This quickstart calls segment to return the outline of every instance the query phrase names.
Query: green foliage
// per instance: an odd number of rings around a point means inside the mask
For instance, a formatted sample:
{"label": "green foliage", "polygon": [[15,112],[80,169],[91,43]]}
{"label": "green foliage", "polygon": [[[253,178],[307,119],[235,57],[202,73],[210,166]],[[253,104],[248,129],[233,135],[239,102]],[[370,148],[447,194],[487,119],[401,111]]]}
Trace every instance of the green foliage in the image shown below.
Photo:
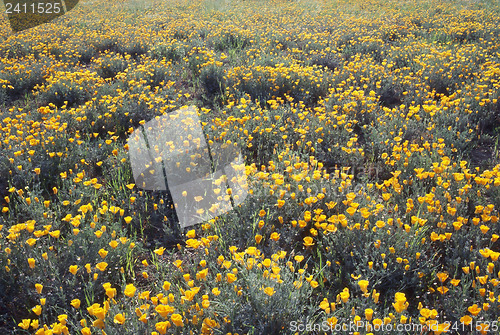
{"label": "green foliage", "polygon": [[108,78],[113,78],[119,73],[124,71],[128,66],[128,64],[125,59],[119,55],[113,54],[109,54],[99,65],[97,69],[97,73],[103,78],[107,79]]}
{"label": "green foliage", "polygon": [[165,44],[156,44],[148,51],[148,55],[152,58],[160,60],[164,58],[173,62],[174,63],[178,62],[184,57],[185,51],[181,45],[177,44],[171,45]]}
{"label": "green foliage", "polygon": [[0,67],[0,81],[3,85],[0,85],[0,103],[8,102],[10,103],[19,99],[24,99],[26,95],[30,95],[35,86],[42,84],[44,80],[44,69],[50,64],[47,60],[41,61],[35,61],[27,59],[24,59],[12,64],[6,64]]}
{"label": "green foliage", "polygon": [[250,38],[242,36],[236,33],[230,32],[222,34],[217,37],[212,39],[213,47],[216,51],[223,51],[236,50],[238,51],[247,48],[250,44]]}
{"label": "green foliage", "polygon": [[220,102],[224,95],[226,90],[226,83],[224,78],[224,74],[223,70],[219,67],[215,66],[209,67],[204,67],[199,76],[200,85],[204,92],[204,97],[207,101],[211,102],[218,101]]}

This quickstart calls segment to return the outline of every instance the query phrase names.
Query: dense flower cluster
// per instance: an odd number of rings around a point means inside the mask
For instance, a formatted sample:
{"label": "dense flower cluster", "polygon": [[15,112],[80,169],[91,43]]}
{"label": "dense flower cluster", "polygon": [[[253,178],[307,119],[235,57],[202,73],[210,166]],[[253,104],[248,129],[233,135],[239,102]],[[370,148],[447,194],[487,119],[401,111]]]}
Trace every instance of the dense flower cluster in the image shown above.
{"label": "dense flower cluster", "polygon": [[[84,1],[56,21],[12,35],[5,17],[0,24],[0,222],[0,280],[2,302],[0,320],[15,320],[0,331],[36,334],[290,334],[291,322],[338,324],[361,321],[366,325],[358,334],[374,334],[380,325],[419,323],[427,333],[446,333],[454,323],[483,334],[491,333],[498,319],[500,304],[499,228],[500,170],[498,139],[500,132],[500,34],[498,5],[484,2],[419,0],[403,4],[399,1],[232,1],[204,0],[168,2],[110,1]],[[231,212],[182,230],[178,227],[172,198],[163,192],[146,191],[134,184],[128,153],[127,136],[151,119],[187,105],[196,105],[208,144],[237,144],[244,155],[249,196]],[[220,196],[233,194],[228,188]]]}

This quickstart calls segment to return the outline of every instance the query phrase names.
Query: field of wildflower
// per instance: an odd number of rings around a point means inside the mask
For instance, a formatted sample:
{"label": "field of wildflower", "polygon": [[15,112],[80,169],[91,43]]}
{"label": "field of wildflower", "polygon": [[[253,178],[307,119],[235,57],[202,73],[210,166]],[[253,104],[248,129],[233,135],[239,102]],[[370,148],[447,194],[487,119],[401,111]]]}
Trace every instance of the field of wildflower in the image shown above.
{"label": "field of wildflower", "polygon": [[[13,35],[5,14],[0,19],[0,330],[2,334],[398,334],[498,334],[500,330],[500,213],[500,4],[492,0],[364,0],[190,0],[91,0],[82,0],[71,12],[51,22]],[[236,143],[244,156],[249,193],[243,203],[228,213],[183,229],[179,228],[172,201],[166,192],[143,190],[135,185],[126,140],[141,124],[184,106],[196,106],[208,143]]]}

